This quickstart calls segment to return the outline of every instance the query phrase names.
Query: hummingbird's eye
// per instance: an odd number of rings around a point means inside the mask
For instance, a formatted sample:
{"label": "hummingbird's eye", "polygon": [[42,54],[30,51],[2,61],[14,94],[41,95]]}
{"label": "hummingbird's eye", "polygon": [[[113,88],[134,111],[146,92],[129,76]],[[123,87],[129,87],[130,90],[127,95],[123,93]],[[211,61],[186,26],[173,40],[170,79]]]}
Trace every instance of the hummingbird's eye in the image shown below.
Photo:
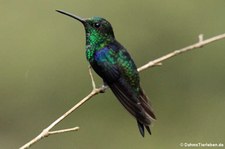
{"label": "hummingbird's eye", "polygon": [[102,25],[99,23],[94,23],[94,27],[97,28],[98,28]]}

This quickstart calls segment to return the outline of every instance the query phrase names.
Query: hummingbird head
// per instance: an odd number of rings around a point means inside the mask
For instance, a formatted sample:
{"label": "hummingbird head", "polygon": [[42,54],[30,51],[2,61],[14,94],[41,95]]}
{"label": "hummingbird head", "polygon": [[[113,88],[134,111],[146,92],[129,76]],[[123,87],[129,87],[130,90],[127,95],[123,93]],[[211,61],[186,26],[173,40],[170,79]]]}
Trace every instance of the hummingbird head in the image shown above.
{"label": "hummingbird head", "polygon": [[77,20],[83,24],[86,32],[86,44],[90,46],[95,45],[104,45],[104,43],[108,43],[115,39],[112,26],[111,25],[108,21],[103,18],[99,17],[83,18],[80,17],[64,11],[60,10],[55,10],[58,12],[71,17]]}

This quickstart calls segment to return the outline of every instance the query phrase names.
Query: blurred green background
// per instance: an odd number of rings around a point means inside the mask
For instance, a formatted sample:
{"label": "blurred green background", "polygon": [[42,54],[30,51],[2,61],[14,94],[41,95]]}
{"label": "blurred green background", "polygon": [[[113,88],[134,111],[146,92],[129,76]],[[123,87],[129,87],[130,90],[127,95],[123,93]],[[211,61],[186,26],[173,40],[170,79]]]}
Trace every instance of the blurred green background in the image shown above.
{"label": "blurred green background", "polygon": [[[84,17],[101,16],[110,21],[113,26],[116,37],[129,51],[138,66],[172,51],[189,45],[196,42],[199,34],[203,33],[205,39],[225,32],[225,1],[220,0],[216,1],[204,0],[195,1],[191,0],[156,1],[150,0],[135,1],[77,0],[62,1],[44,0],[32,1],[28,0],[12,1],[0,0],[0,148],[8,149],[17,148],[24,144],[37,135],[38,133],[90,92],[91,88],[90,78],[88,74],[88,64],[85,57],[85,39],[83,26],[78,22],[55,12],[55,9],[62,9]],[[162,149],[169,148],[180,149],[179,143],[225,143],[225,108],[225,66],[224,55],[225,39],[189,53],[165,61],[163,66],[149,69],[140,74],[143,88],[150,98],[155,110],[158,119],[152,127],[152,134],[142,138],[136,125],[136,121],[128,114],[109,90],[104,94],[96,96],[58,125],[55,129],[62,129],[77,126],[81,127],[80,131],[51,136],[40,141],[31,148],[36,149],[59,149],[63,148],[74,149]],[[101,80],[95,75],[99,86],[102,84]]]}

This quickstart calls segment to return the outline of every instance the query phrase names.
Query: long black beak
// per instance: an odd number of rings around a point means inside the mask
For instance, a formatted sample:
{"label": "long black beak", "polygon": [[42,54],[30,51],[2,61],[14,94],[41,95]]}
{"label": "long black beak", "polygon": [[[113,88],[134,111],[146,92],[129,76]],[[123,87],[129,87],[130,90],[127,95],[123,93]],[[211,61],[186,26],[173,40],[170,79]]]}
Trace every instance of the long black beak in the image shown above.
{"label": "long black beak", "polygon": [[82,18],[73,14],[66,12],[62,10],[55,10],[58,12],[62,14],[66,15],[75,19],[79,21],[84,24],[85,22],[86,21]]}

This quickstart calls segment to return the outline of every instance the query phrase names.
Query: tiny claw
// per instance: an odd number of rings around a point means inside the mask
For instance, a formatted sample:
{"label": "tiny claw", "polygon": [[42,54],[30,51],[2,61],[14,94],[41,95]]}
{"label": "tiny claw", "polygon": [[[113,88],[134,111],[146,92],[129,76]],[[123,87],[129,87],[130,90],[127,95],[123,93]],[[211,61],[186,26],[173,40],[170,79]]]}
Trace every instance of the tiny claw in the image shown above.
{"label": "tiny claw", "polygon": [[100,93],[105,93],[105,90],[109,87],[105,84],[104,83],[101,87],[102,91],[101,89]]}
{"label": "tiny claw", "polygon": [[100,93],[105,93],[105,90],[101,90]]}

